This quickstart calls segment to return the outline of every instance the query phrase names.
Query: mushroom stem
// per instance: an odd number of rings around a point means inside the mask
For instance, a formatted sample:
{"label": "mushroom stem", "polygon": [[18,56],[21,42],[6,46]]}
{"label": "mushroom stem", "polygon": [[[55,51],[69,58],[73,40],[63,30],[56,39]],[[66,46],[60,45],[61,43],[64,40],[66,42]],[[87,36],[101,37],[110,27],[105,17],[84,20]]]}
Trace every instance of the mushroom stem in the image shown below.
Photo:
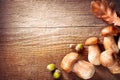
{"label": "mushroom stem", "polygon": [[116,63],[114,62],[116,62],[114,58],[116,58],[112,55],[114,54],[112,49],[108,49],[108,50],[102,52],[100,58],[101,64],[106,67],[110,67]]}
{"label": "mushroom stem", "polygon": [[85,79],[89,79],[94,75],[95,71],[95,67],[90,63],[86,61],[82,60],[80,61],[78,61],[78,62],[74,64],[72,71],[73,72],[78,76],[81,78]]}
{"label": "mushroom stem", "polygon": [[120,37],[119,35],[118,43],[118,47],[120,50]]}
{"label": "mushroom stem", "polygon": [[110,49],[114,49],[112,50],[116,53],[119,53],[119,49],[114,39],[114,36],[117,36],[119,31],[116,27],[112,26],[106,26],[108,27],[104,27],[101,31],[101,36],[105,37],[103,39],[103,43],[105,50]]}
{"label": "mushroom stem", "polygon": [[110,67],[107,68],[112,72],[110,73],[116,74],[120,73],[120,66],[118,62],[116,60],[116,63],[113,63],[115,64]]}
{"label": "mushroom stem", "polygon": [[112,49],[108,49],[110,50],[107,50],[101,53],[100,60],[102,65],[106,67],[110,70],[111,73],[115,74],[120,73],[120,66],[117,60],[116,55]]}
{"label": "mushroom stem", "polygon": [[88,38],[85,42],[85,45],[89,46],[88,47],[88,58],[89,62],[95,65],[100,65],[100,55],[101,51],[98,45],[99,41],[100,40],[96,37],[92,37]]}
{"label": "mushroom stem", "polygon": [[89,62],[95,65],[100,65],[100,53],[101,53],[100,49],[97,44],[92,45],[88,46],[88,58]]}
{"label": "mushroom stem", "polygon": [[116,52],[114,53],[118,53],[119,51],[119,49],[115,41],[113,36],[108,36],[104,37],[103,43],[105,50],[110,49],[114,49],[112,50]]}

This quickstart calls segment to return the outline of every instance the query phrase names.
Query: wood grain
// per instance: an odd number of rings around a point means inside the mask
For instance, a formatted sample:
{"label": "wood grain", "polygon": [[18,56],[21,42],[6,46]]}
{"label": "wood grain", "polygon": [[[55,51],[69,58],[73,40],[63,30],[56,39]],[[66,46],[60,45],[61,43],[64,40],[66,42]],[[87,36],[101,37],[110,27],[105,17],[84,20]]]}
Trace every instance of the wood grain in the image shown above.
{"label": "wood grain", "polygon": [[[69,44],[73,43],[75,44],[79,43],[83,43],[84,45],[84,42],[88,37],[95,36],[99,37],[100,31],[106,24],[100,20],[95,18],[92,14],[90,8],[90,0],[0,0],[0,80],[54,80],[52,77],[51,73],[46,69],[46,66],[50,63],[54,63],[58,69],[59,67],[60,69],[60,63],[62,59],[65,55],[73,50],[69,48]],[[105,67],[101,66],[96,66],[96,72],[94,76],[89,80],[119,80],[120,78],[120,74],[116,75],[111,74]],[[62,72],[62,76],[59,80],[82,80],[73,73],[68,74],[63,71]],[[85,49],[82,56],[86,59],[87,57],[87,48],[85,45]],[[117,6],[117,10],[118,8],[120,6]]]}
{"label": "wood grain", "polygon": [[[84,0],[86,1],[80,0],[74,0],[76,1],[70,0],[71,1],[67,0],[47,0],[43,1],[39,0],[30,0],[32,1],[26,0],[27,1],[22,0],[22,1],[11,0],[9,1],[4,1],[0,3],[1,7],[0,16],[2,19],[0,22],[0,26],[5,27],[3,28],[14,27],[53,27],[76,26],[94,26],[98,25],[100,26],[104,26],[103,22],[98,19],[94,18],[92,14],[89,6],[90,6],[90,0]],[[3,4],[4,2],[4,6]]]}

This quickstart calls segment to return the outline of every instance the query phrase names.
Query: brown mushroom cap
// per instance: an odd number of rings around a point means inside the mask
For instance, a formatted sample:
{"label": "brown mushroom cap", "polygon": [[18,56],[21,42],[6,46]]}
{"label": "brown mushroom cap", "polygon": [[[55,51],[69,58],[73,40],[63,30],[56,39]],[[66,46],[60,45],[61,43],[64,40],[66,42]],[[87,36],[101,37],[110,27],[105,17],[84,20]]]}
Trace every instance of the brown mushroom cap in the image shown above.
{"label": "brown mushroom cap", "polygon": [[88,38],[85,42],[85,45],[93,45],[98,43],[99,41],[100,40],[96,37],[92,37]]}
{"label": "brown mushroom cap", "polygon": [[74,64],[79,58],[80,57],[78,53],[74,52],[72,52],[68,54],[62,59],[61,64],[62,65],[60,65],[63,70],[68,73],[71,71]]}
{"label": "brown mushroom cap", "polygon": [[101,30],[101,36],[116,36],[118,33],[119,32],[117,28],[113,26],[108,26],[104,28]]}

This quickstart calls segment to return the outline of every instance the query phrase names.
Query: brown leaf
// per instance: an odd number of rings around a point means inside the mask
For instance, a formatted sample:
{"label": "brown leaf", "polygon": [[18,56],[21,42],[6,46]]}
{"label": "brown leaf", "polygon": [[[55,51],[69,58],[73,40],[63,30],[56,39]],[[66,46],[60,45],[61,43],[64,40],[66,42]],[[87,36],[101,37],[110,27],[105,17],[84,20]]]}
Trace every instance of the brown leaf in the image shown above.
{"label": "brown leaf", "polygon": [[98,18],[102,18],[101,19],[109,24],[113,24],[117,26],[120,26],[120,19],[117,14],[115,10],[115,6],[113,2],[108,2],[108,0],[94,0],[96,1],[92,1],[91,4],[93,14]]}
{"label": "brown leaf", "polygon": [[91,3],[92,11],[95,16],[99,18],[101,14],[100,11],[100,2],[98,0],[97,2],[93,1]]}

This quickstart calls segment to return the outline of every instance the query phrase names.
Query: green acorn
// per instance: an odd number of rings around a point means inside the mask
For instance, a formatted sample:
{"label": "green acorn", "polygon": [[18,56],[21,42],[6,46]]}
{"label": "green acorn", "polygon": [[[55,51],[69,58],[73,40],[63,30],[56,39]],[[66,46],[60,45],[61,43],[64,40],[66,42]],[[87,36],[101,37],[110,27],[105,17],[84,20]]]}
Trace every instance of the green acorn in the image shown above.
{"label": "green acorn", "polygon": [[75,48],[76,51],[78,52],[82,50],[83,50],[84,46],[83,48],[83,44],[77,44]]}
{"label": "green acorn", "polygon": [[47,69],[52,72],[53,71],[55,70],[55,65],[52,63],[47,65]]}
{"label": "green acorn", "polygon": [[56,69],[54,73],[53,74],[53,78],[55,79],[59,79],[61,75],[61,71],[57,69]]}

